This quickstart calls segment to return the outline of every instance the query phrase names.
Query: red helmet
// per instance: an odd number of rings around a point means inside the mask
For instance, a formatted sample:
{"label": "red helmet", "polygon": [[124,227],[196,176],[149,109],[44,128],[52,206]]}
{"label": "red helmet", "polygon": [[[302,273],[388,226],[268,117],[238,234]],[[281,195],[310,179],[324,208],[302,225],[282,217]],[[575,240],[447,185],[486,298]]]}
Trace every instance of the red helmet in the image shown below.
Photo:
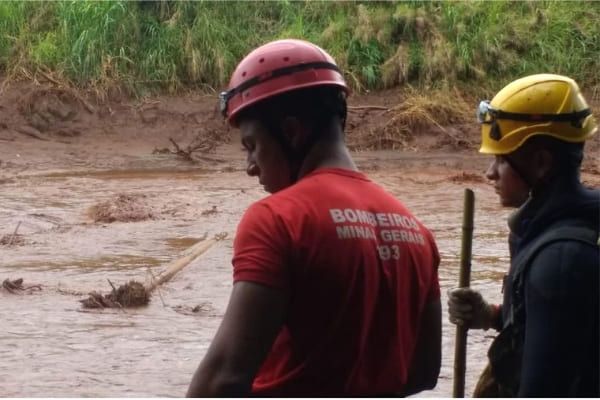
{"label": "red helmet", "polygon": [[221,112],[231,126],[237,127],[236,115],[245,108],[261,100],[293,90],[321,85],[331,85],[340,87],[348,95],[349,89],[344,80],[340,70],[331,56],[321,48],[307,41],[291,39],[272,41],[257,48],[247,55],[238,65],[232,75],[227,92],[220,93],[221,105]]}

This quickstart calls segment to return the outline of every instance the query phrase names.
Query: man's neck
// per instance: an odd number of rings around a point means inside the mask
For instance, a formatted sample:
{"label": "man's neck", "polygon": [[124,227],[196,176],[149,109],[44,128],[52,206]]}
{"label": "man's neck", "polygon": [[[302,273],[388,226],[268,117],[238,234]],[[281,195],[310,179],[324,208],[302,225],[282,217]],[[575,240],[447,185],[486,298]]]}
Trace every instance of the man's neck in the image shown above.
{"label": "man's neck", "polygon": [[343,141],[339,140],[318,140],[306,156],[299,170],[298,179],[320,168],[337,168],[358,171],[357,167],[353,160],[347,147]]}

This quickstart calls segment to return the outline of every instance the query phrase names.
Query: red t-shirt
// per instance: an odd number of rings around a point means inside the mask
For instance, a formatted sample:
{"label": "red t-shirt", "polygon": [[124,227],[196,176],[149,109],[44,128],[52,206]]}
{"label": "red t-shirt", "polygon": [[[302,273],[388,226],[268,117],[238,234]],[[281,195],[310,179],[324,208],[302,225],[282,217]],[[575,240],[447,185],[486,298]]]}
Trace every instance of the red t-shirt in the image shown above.
{"label": "red t-shirt", "polygon": [[413,354],[422,309],[426,302],[440,297],[437,269],[440,258],[433,236],[397,199],[360,173],[344,169],[325,168],[316,170],[293,185],[251,205],[240,222],[234,242],[234,281],[249,281],[289,291],[292,299],[286,320],[253,383],[253,393],[260,396],[295,397],[330,396],[363,396],[401,391],[407,378],[407,369]]}

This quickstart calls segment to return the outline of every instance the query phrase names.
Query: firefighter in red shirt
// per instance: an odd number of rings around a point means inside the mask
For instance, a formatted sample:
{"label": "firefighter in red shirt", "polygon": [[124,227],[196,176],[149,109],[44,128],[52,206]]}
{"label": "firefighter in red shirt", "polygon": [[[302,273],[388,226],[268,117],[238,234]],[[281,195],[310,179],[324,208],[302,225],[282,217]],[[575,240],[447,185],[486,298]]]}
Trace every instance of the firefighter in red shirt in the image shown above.
{"label": "firefighter in red shirt", "polygon": [[227,92],[221,93],[221,109],[229,124],[240,130],[241,142],[247,153],[247,170],[271,195],[251,205],[240,222],[234,242],[233,269],[233,289],[223,320],[189,387],[187,395],[191,397],[244,396],[308,397],[394,395],[407,395],[435,387],[441,362],[441,315],[439,283],[437,273],[440,258],[433,236],[402,203],[358,171],[345,144],[346,97],[349,90],[335,61],[319,46],[300,40],[279,40],[259,47],[246,56],[235,69]]}

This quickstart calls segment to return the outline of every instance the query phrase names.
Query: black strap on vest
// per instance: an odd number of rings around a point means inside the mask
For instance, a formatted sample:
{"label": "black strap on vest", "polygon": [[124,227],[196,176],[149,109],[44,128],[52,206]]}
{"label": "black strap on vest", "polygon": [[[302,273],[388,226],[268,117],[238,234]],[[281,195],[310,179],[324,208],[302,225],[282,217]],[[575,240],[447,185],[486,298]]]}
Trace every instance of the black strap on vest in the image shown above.
{"label": "black strap on vest", "polygon": [[581,242],[597,248],[599,244],[598,232],[590,227],[584,226],[574,226],[562,226],[554,229],[550,228],[530,243],[525,250],[519,254],[513,263],[515,269],[512,274],[512,294],[513,300],[508,315],[504,322],[504,327],[513,322],[515,315],[521,311],[520,308],[524,306],[523,299],[525,283],[525,277],[534,258],[539,252],[543,248],[557,241],[568,241],[568,240]]}

